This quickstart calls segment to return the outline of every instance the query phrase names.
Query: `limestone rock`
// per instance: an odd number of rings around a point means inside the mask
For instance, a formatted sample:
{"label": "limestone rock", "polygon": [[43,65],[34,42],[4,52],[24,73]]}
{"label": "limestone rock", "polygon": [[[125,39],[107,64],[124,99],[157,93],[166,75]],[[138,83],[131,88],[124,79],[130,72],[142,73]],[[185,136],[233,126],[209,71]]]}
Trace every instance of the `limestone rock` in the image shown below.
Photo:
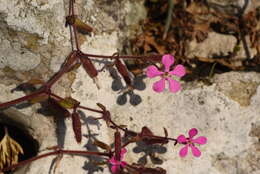
{"label": "limestone rock", "polygon": [[[143,79],[145,90],[134,90],[133,94],[141,99],[141,103],[133,106],[130,101],[137,99],[128,97],[125,105],[118,105],[117,101],[121,94],[113,88],[115,80],[107,69],[99,73],[98,79],[101,89],[97,89],[91,78],[86,75],[85,70],[81,67],[74,74],[66,75],[54,88],[54,92],[64,96],[71,96],[80,101],[83,106],[97,108],[96,103],[103,103],[111,113],[113,120],[119,124],[126,124],[129,129],[140,131],[143,126],[147,126],[157,135],[163,135],[163,127],[167,129],[170,137],[176,137],[181,134],[187,134],[188,130],[194,127],[199,130],[199,134],[208,137],[208,144],[198,147],[202,152],[202,156],[196,160],[190,153],[185,159],[178,156],[181,145],[174,146],[174,143],[170,143],[163,147],[156,146],[145,148],[140,144],[133,144],[127,147],[126,161],[129,163],[146,160],[149,167],[159,166],[165,168],[169,174],[181,174],[185,173],[204,174],[212,173],[217,174],[260,173],[259,165],[259,137],[258,133],[260,109],[260,89],[259,85],[260,79],[259,73],[247,72],[233,72],[217,75],[213,78],[213,86],[202,85],[198,82],[182,83],[183,90],[174,95],[166,91],[162,93],[155,93],[152,89],[152,85],[157,79]],[[1,103],[26,95],[22,92],[11,92],[18,82],[26,80],[34,75],[46,80],[58,70],[70,50],[69,31],[64,26],[66,12],[64,7],[68,6],[67,2],[60,0],[45,1],[39,0],[29,2],[24,0],[18,2],[14,0],[8,1],[1,0],[0,5],[0,29],[1,50],[7,49],[4,54],[6,58],[2,58],[0,76],[9,83],[1,82],[0,88]],[[77,144],[74,137],[70,119],[54,121],[54,119],[42,115],[37,112],[40,106],[36,104],[18,111],[29,117],[24,121],[33,124],[31,132],[38,140],[40,144],[40,154],[45,153],[46,148],[56,146],[58,141],[65,149],[78,150],[101,150],[91,145],[93,138],[89,138],[89,134],[108,144],[113,144],[113,133],[104,122],[90,119],[101,115],[95,113],[82,111],[81,119],[83,136],[82,144]],[[88,22],[98,31],[89,36],[84,36],[81,45],[83,50],[90,53],[111,54],[120,49],[120,29],[116,20],[115,14],[111,14],[110,3],[114,4],[114,12],[121,5],[122,9],[129,8],[123,5],[132,2],[125,0],[118,4],[114,1],[80,1],[76,2],[79,8],[78,12],[86,18],[82,19]],[[234,36],[225,36],[211,32],[208,39],[200,45],[191,43],[189,50],[189,55],[209,56],[221,52],[225,54],[233,49],[236,42]],[[55,172],[60,173],[77,173],[110,174],[108,166],[100,167],[92,164],[93,158],[88,157],[64,155],[59,166]],[[38,160],[30,164],[27,169],[26,174],[42,174],[51,173],[54,156]],[[155,153],[157,157],[161,159],[161,164],[154,164],[150,157],[151,151]],[[100,60],[93,62],[98,70],[110,60]],[[121,17],[127,17],[123,10]]]}

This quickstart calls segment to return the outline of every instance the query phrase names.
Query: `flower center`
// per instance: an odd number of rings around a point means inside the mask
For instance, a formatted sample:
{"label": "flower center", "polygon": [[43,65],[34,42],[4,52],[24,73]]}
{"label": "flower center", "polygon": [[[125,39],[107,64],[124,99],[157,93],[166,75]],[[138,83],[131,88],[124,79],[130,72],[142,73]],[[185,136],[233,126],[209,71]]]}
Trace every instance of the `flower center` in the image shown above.
{"label": "flower center", "polygon": [[168,73],[170,72],[163,72],[165,73],[161,76],[164,78],[167,78],[172,76]]}
{"label": "flower center", "polygon": [[187,143],[189,145],[194,145],[194,143],[188,138],[186,139],[188,140]]}

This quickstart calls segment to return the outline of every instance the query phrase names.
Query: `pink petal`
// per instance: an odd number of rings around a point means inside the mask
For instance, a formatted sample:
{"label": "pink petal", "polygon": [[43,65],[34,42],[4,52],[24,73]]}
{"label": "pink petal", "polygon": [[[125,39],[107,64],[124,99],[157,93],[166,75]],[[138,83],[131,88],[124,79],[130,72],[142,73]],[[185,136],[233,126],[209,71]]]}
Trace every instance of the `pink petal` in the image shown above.
{"label": "pink petal", "polygon": [[180,83],[177,81],[170,78],[167,78],[167,79],[169,83],[169,90],[174,93],[175,93],[181,89]]}
{"label": "pink petal", "polygon": [[185,157],[187,155],[188,151],[188,145],[188,144],[184,146],[186,147],[184,147],[180,150],[179,154],[181,157]]}
{"label": "pink petal", "polygon": [[124,155],[127,151],[126,148],[122,148],[124,149],[121,149],[120,156],[121,161],[124,157]]}
{"label": "pink petal", "polygon": [[118,163],[115,159],[114,155],[109,161],[110,164],[115,165]]}
{"label": "pink petal", "polygon": [[191,142],[194,143],[201,144],[202,145],[207,143],[207,138],[203,136],[201,136],[195,139],[192,139]]}
{"label": "pink petal", "polygon": [[179,64],[179,65],[176,66],[173,70],[169,72],[169,74],[179,76],[177,77],[181,77],[185,75],[186,73],[184,66]]}
{"label": "pink petal", "polygon": [[189,136],[191,140],[196,134],[197,136],[198,130],[196,128],[193,128],[189,130]]}
{"label": "pink petal", "polygon": [[187,141],[187,140],[184,135],[179,135],[177,139],[178,143],[186,143]]}
{"label": "pink petal", "polygon": [[120,165],[121,165],[122,169],[123,168],[128,164],[124,161],[122,161]]}
{"label": "pink petal", "polygon": [[122,148],[120,154],[121,155],[125,154],[127,151],[127,149],[126,148]]}
{"label": "pink petal", "polygon": [[153,66],[149,66],[146,71],[146,73],[147,77],[152,78],[163,74],[163,72],[159,71],[156,66],[152,65]]}
{"label": "pink petal", "polygon": [[165,88],[165,80],[163,77],[162,79],[158,81],[153,84],[153,90],[157,92],[162,92]]}
{"label": "pink petal", "polygon": [[192,152],[195,157],[199,157],[201,154],[200,150],[196,147],[192,145],[190,145],[190,146],[192,150]]}
{"label": "pink petal", "polygon": [[168,54],[167,54],[163,56],[162,59],[162,63],[163,63],[165,68],[165,72],[169,72],[170,68],[170,67],[174,62],[174,57],[172,55]]}
{"label": "pink petal", "polygon": [[116,173],[119,166],[115,165],[114,164],[111,168],[112,173]]}

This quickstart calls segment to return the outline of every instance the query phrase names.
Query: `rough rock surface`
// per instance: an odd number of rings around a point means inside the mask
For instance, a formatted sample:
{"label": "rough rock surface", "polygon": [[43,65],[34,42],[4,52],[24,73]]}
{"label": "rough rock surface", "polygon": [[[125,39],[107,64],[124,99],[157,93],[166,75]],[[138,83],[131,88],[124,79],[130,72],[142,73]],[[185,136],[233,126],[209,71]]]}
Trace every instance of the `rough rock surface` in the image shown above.
{"label": "rough rock surface", "polygon": [[[101,89],[98,90],[92,80],[86,74],[81,66],[77,71],[66,75],[55,87],[54,92],[63,96],[71,96],[79,100],[81,104],[93,108],[97,108],[96,103],[99,102],[103,104],[111,111],[113,120],[121,124],[126,124],[131,129],[138,131],[144,126],[149,126],[155,134],[163,135],[163,127],[167,128],[170,136],[176,137],[180,134],[186,134],[190,128],[197,127],[200,135],[208,137],[208,143],[200,147],[203,155],[196,160],[190,153],[186,158],[179,158],[178,153],[181,145],[174,146],[172,142],[164,147],[156,147],[144,148],[141,144],[129,146],[126,161],[130,163],[138,161],[143,162],[147,160],[147,166],[153,167],[158,166],[165,168],[169,174],[181,174],[185,173],[204,174],[212,173],[217,174],[260,174],[260,142],[260,107],[260,74],[252,72],[245,73],[241,72],[233,72],[217,75],[212,79],[213,84],[209,86],[201,82],[182,83],[183,90],[175,95],[166,91],[160,94],[153,92],[151,88],[153,83],[156,79],[143,79],[146,89],[141,91],[135,90],[134,94],[141,97],[141,103],[135,106],[129,102],[138,98],[131,98],[128,94],[126,105],[117,105],[118,98],[121,94],[113,90],[113,80],[107,69],[98,76]],[[64,26],[64,19],[68,2],[60,0],[38,1],[30,1],[22,0],[18,2],[14,0],[8,1],[0,0],[0,36],[1,42],[0,73],[1,81],[0,102],[8,101],[23,96],[22,92],[10,92],[18,83],[34,78],[48,79],[53,73],[57,71],[70,50],[69,31]],[[82,48],[85,52],[110,55],[122,48],[120,44],[126,28],[120,29],[125,24],[134,28],[138,20],[130,17],[135,11],[144,8],[135,2],[125,0],[119,3],[115,1],[108,1],[78,0],[78,12],[83,19],[93,25],[96,30],[92,36],[80,36]],[[85,112],[81,118],[84,137],[81,145],[75,142],[70,119],[54,122],[53,118],[40,115],[37,111],[40,105],[36,105],[18,110],[30,117],[40,117],[32,122],[36,131],[34,136],[40,143],[40,155],[48,147],[56,146],[58,141],[65,149],[98,150],[91,146],[91,141],[88,137],[89,134],[109,144],[113,142],[113,134],[104,122],[94,121],[91,117],[100,116],[91,112]],[[101,167],[89,164],[94,158],[64,155],[56,173],[70,173],[109,174],[108,166]],[[54,157],[50,156],[32,163],[26,170],[26,174],[45,174],[50,172]],[[152,152],[156,152],[156,156],[162,160],[162,164],[154,164],[149,156]],[[96,68],[100,70],[107,60],[95,61]],[[208,50],[201,50],[201,54],[209,55]],[[54,137],[56,130],[59,136]],[[39,119],[43,125],[38,125]]]}

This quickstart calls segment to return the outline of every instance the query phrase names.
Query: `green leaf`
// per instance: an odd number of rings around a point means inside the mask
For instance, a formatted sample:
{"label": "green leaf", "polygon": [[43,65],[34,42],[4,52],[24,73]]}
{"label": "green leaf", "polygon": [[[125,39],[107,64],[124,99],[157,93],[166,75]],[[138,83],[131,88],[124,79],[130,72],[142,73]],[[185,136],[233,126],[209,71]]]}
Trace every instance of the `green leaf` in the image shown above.
{"label": "green leaf", "polygon": [[75,106],[79,104],[80,103],[76,100],[70,97],[68,97],[62,100],[58,101],[59,105],[63,107],[63,108],[70,109],[74,108]]}

